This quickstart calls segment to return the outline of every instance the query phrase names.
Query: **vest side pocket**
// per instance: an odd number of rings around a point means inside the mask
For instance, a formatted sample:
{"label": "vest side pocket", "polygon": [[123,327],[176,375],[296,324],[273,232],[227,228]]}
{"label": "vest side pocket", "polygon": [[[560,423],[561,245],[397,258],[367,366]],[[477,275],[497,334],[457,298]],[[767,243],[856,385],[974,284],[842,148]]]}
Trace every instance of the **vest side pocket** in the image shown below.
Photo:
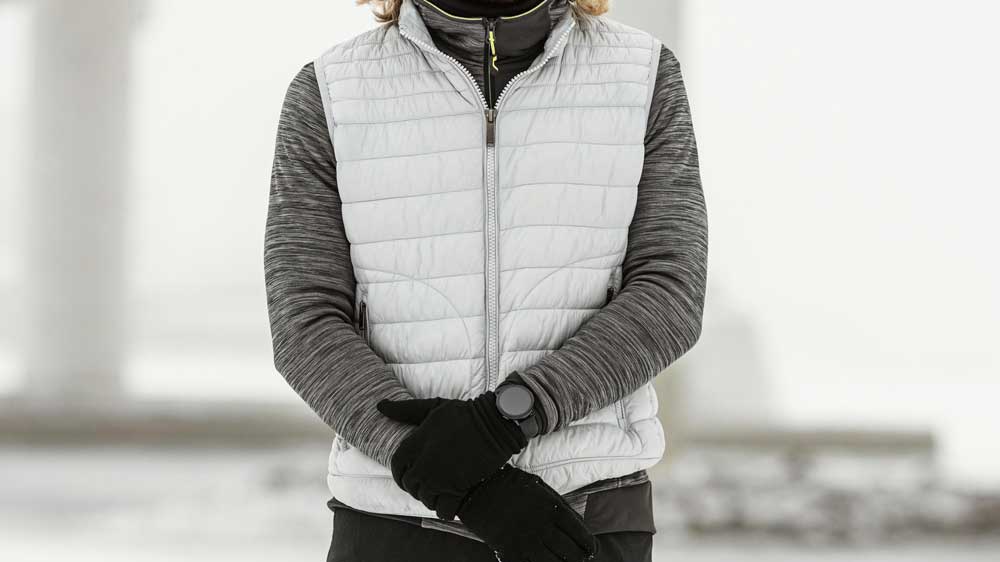
{"label": "vest side pocket", "polygon": [[610,303],[620,290],[622,282],[622,266],[616,266],[612,271],[607,285],[605,305],[606,307]]}
{"label": "vest side pocket", "polygon": [[368,308],[368,297],[366,288],[359,283],[356,287],[355,328],[366,344],[370,345],[370,334]]}
{"label": "vest side pocket", "polygon": [[[613,269],[609,278],[606,294],[605,307],[609,304],[620,291],[622,283],[622,266],[618,265]],[[629,425],[623,397],[615,405],[616,411],[616,415],[619,427],[627,430]]]}

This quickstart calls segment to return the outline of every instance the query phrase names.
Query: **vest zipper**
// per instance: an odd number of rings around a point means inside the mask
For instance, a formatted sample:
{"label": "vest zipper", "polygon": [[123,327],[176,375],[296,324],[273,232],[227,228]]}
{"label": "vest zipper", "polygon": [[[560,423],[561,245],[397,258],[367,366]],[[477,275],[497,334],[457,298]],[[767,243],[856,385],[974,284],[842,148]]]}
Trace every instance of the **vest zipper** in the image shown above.
{"label": "vest zipper", "polygon": [[489,102],[492,106],[494,99],[494,86],[498,69],[497,65],[496,36],[495,34],[497,22],[497,18],[483,18],[484,27],[486,28],[486,43],[484,67],[484,73]]}
{"label": "vest zipper", "polygon": [[494,93],[496,53],[496,43],[495,34],[497,19],[482,18],[486,31],[486,44],[484,66],[484,73],[489,105],[486,111],[486,153],[485,157],[486,169],[486,210],[484,227],[486,248],[486,319],[487,325],[486,358],[486,378],[484,391],[492,389],[493,381],[498,380],[500,355],[499,344],[499,226],[496,172],[496,133],[495,128],[496,112],[493,107]]}
{"label": "vest zipper", "polygon": [[487,111],[486,183],[486,223],[485,227],[486,237],[486,275],[487,373],[485,390],[493,390],[493,383],[498,380],[500,355],[499,344],[499,253],[498,249],[499,239],[499,228],[496,163],[495,128],[496,112],[492,108]]}
{"label": "vest zipper", "polygon": [[486,369],[485,391],[491,390],[498,377],[500,355],[499,348],[499,296],[498,243],[499,233],[497,203],[496,136],[496,126],[499,110],[506,94],[516,82],[540,69],[552,58],[576,24],[573,20],[563,32],[549,53],[543,60],[514,76],[504,87],[497,98],[497,103],[493,107],[470,71],[456,59],[427,43],[411,36],[400,26],[400,34],[427,51],[440,55],[460,70],[474,90],[479,94],[484,113],[485,125],[485,156],[486,178],[485,186],[486,210],[484,230],[486,241],[486,353],[485,361]]}
{"label": "vest zipper", "polygon": [[[487,350],[492,359],[487,362],[487,373],[486,390],[494,389],[494,381],[498,382],[500,357],[499,346],[499,274],[497,242],[499,238],[499,230],[497,206],[496,139],[496,122],[506,94],[518,81],[535,72],[545,65],[559,48],[575,25],[573,21],[562,34],[549,54],[539,63],[515,75],[504,87],[500,93],[493,108],[487,111],[487,201],[488,207],[487,212],[489,236],[492,236],[493,243],[487,245],[488,256],[487,263],[492,265],[493,274],[487,277]],[[490,321],[491,309],[493,315]]]}

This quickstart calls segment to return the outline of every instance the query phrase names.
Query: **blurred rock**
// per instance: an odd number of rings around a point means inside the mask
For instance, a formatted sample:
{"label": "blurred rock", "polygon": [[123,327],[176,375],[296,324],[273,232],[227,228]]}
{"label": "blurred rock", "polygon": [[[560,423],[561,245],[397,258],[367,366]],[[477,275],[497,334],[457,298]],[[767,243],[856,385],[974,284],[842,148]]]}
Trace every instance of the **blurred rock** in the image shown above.
{"label": "blurred rock", "polygon": [[661,534],[710,536],[752,535],[809,543],[875,544],[920,536],[957,537],[994,534],[1000,537],[1000,490],[963,491],[950,489],[935,473],[932,454],[909,451],[853,451],[842,448],[828,451],[819,446],[806,450],[782,451],[778,447],[763,452],[732,447],[694,447],[688,447],[667,464],[652,470],[658,525]]}

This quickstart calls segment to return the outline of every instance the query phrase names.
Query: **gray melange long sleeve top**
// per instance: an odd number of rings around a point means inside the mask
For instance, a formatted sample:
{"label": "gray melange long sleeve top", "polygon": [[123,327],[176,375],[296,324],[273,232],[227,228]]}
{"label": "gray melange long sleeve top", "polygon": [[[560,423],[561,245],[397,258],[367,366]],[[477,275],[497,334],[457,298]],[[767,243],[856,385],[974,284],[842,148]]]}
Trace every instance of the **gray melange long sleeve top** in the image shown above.
{"label": "gray melange long sleeve top", "polygon": [[[379,400],[413,397],[384,363],[365,343],[353,326],[355,283],[337,188],[335,156],[328,131],[314,69],[310,63],[300,71],[289,87],[279,122],[266,227],[264,264],[275,364],[290,385],[326,423],[364,453],[386,466],[397,447],[413,428],[385,418],[374,407]],[[558,349],[520,374],[538,396],[548,422],[546,431],[552,431],[616,401],[645,384],[693,346],[700,334],[706,278],[707,254],[707,218],[699,174],[697,149],[679,63],[667,48],[662,50],[645,142],[645,160],[623,268],[622,290]]]}

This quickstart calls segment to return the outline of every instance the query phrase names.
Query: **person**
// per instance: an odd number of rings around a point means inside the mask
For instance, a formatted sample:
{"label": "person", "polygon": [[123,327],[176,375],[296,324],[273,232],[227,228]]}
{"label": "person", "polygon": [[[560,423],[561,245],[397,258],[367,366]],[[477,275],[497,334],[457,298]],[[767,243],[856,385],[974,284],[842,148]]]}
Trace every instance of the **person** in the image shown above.
{"label": "person", "polygon": [[288,88],[278,128],[265,237],[264,266],[275,366],[301,398],[336,432],[327,472],[335,524],[328,561],[507,561],[652,560],[652,489],[646,470],[660,460],[666,447],[651,380],[693,346],[700,337],[707,269],[707,221],[692,123],[679,62],[654,36],[608,18],[606,0],[386,0],[373,3],[382,25],[331,48],[301,70]]}

